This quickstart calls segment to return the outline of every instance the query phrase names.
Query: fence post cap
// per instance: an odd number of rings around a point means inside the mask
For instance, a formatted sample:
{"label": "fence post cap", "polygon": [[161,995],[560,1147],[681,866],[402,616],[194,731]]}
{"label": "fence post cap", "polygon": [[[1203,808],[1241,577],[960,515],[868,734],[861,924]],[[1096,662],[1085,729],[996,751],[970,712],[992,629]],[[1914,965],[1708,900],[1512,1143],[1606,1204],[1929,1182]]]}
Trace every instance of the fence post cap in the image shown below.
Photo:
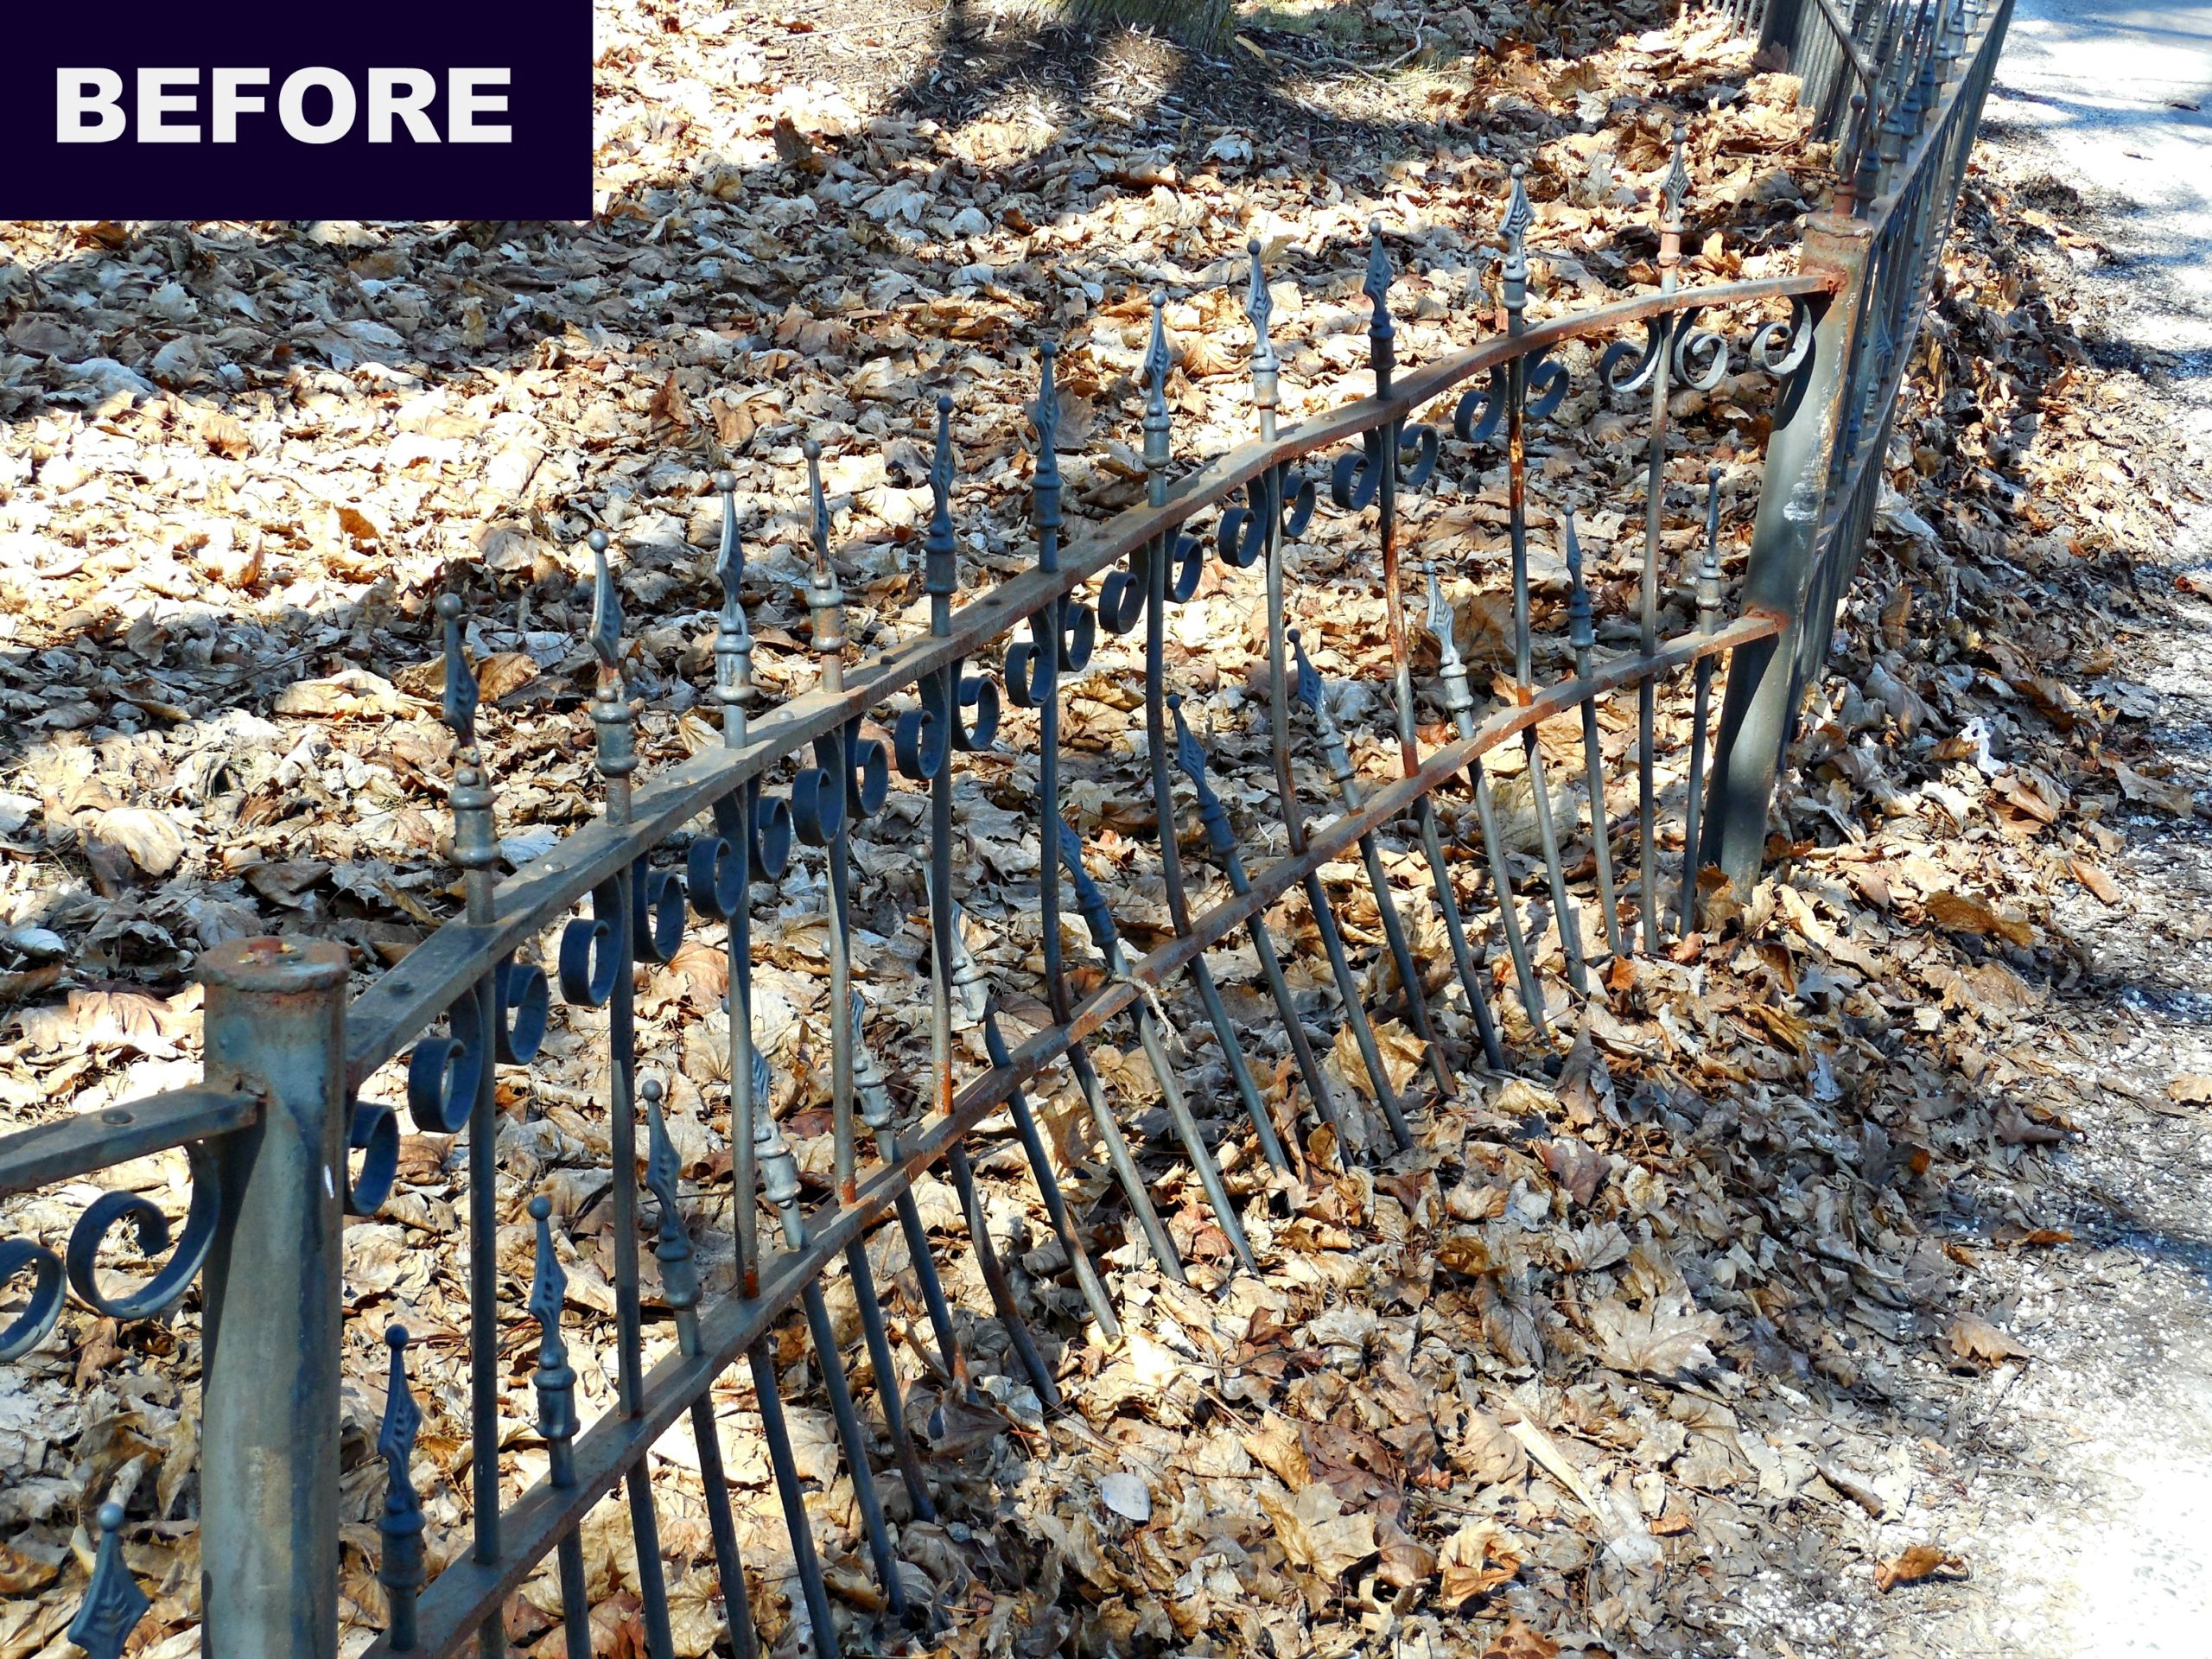
{"label": "fence post cap", "polygon": [[205,983],[239,992],[281,995],[323,990],[343,983],[349,969],[351,957],[346,946],[335,941],[265,936],[226,941],[201,954],[197,964],[198,975]]}

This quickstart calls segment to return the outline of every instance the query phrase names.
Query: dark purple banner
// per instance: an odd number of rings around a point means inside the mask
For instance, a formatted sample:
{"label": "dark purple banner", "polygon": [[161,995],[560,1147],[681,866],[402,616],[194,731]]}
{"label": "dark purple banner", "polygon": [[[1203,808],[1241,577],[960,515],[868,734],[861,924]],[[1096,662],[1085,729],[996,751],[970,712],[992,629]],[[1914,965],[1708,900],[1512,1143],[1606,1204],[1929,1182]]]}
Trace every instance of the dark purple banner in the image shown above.
{"label": "dark purple banner", "polygon": [[582,219],[591,216],[592,0],[385,0],[370,10],[245,0],[216,10],[123,0],[105,5],[40,4],[16,9],[6,27],[9,72],[0,115],[0,219]]}

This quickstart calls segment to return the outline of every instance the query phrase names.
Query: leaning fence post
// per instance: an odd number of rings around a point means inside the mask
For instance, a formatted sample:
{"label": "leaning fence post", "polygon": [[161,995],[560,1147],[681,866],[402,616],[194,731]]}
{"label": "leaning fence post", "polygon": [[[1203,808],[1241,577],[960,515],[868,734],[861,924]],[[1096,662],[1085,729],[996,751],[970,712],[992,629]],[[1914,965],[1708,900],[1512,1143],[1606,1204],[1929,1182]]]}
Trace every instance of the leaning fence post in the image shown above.
{"label": "leaning fence post", "polygon": [[1840,424],[1854,393],[1851,372],[1872,227],[1851,217],[1820,213],[1805,221],[1802,268],[1838,272],[1840,286],[1815,322],[1809,383],[1769,438],[1758,512],[1740,602],[1741,611],[1770,611],[1783,619],[1782,632],[1736,649],[1729,668],[1707,806],[1707,840],[1700,862],[1717,865],[1739,895],[1749,894],[1761,865],[1769,809],[1797,700],[1799,642],[1806,628],[1829,629],[1832,618],[1807,614],[1827,508],[1829,464]]}
{"label": "leaning fence post", "polygon": [[201,1573],[203,1651],[228,1659],[334,1659],[337,1650],[338,1521],[344,1103],[344,1015],[348,953],[339,943],[260,938],[226,943],[204,954],[206,1077],[210,1086],[257,1091],[265,1103],[260,1123],[221,1142],[219,1173],[223,1220],[204,1268]]}

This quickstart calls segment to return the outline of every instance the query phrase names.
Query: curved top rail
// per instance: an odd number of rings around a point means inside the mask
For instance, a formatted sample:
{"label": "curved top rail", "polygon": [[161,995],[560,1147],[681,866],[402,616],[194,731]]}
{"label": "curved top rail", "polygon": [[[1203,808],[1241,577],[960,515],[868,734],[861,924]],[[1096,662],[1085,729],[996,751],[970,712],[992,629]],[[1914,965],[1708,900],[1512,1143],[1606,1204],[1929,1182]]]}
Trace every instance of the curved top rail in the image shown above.
{"label": "curved top rail", "polygon": [[451,919],[354,1000],[348,1013],[347,1087],[352,1090],[405,1046],[502,957],[514,950],[638,857],[638,849],[663,840],[776,761],[857,719],[887,697],[953,664],[1160,535],[1171,531],[1264,473],[1405,417],[1468,379],[1565,341],[1613,332],[1674,311],[1833,294],[1841,279],[1830,270],[1649,293],[1534,325],[1517,336],[1497,336],[1403,375],[1388,395],[1364,397],[1231,451],[1185,476],[1159,505],[1139,505],[1084,530],[1062,549],[1056,570],[1028,570],[998,583],[955,612],[949,634],[912,638],[847,671],[841,689],[808,690],[755,721],[743,747],[702,751],[638,787],[626,823],[596,821],[570,832],[559,844],[498,886],[492,923]]}

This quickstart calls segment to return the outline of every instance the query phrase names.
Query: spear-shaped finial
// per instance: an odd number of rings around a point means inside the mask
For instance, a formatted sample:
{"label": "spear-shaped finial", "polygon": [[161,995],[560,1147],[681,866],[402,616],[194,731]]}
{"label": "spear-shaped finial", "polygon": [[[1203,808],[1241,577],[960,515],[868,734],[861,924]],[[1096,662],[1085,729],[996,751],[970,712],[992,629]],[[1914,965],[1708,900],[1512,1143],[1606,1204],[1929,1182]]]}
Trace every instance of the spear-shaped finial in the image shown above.
{"label": "spear-shaped finial", "polygon": [[801,1187],[795,1160],[772,1113],[764,1109],[756,1116],[754,1136],[756,1160],[761,1173],[763,1195],[778,1211],[788,1238],[795,1244],[802,1241],[796,1235],[804,1231],[797,1207]]}
{"label": "spear-shaped finial", "polygon": [[849,996],[849,1014],[854,1063],[854,1084],[861,1122],[880,1135],[893,1125],[893,1109],[887,1081],[865,1039],[865,1004],[860,990],[854,988]]}
{"label": "spear-shaped finial", "polygon": [[1264,270],[1262,243],[1256,237],[1247,243],[1249,270],[1244,308],[1255,334],[1250,367],[1255,406],[1258,411],[1263,440],[1273,440],[1280,396],[1279,385],[1280,360],[1270,340],[1269,327],[1274,305]]}
{"label": "spear-shaped finial", "polygon": [[1119,947],[1117,930],[1108,901],[1084,865],[1081,838],[1070,823],[1063,817],[1057,818],[1058,855],[1077,894],[1077,908],[1084,918],[1093,941],[1111,968],[1117,966]]}
{"label": "spear-shaped finial", "polygon": [[1393,279],[1392,266],[1382,238],[1382,225],[1379,218],[1369,221],[1370,243],[1362,290],[1371,302],[1370,338],[1388,340],[1395,333],[1387,301]]}
{"label": "spear-shaped finial", "polygon": [[458,751],[473,753],[476,744],[475,715],[480,702],[480,690],[477,677],[464,655],[461,619],[464,606],[459,594],[449,591],[439,594],[434,607],[443,625],[444,682],[442,715],[454,734]]}
{"label": "spear-shaped finial", "polygon": [[469,919],[479,924],[492,919],[493,869],[499,858],[493,815],[494,802],[477,745],[475,717],[480,701],[480,686],[462,650],[461,601],[459,594],[448,591],[438,595],[434,608],[442,621],[445,680],[442,714],[454,734],[456,764],[448,798],[454,821],[454,860],[462,869]]}
{"label": "spear-shaped finial", "polygon": [[556,1255],[550,1226],[550,1201],[542,1194],[531,1198],[526,1209],[536,1230],[535,1263],[526,1311],[541,1327],[537,1365],[533,1378],[539,1411],[539,1431],[550,1450],[552,1484],[558,1488],[575,1484],[571,1442],[577,1427],[574,1402],[575,1371],[569,1363],[561,1326],[568,1277]]}
{"label": "spear-shaped finial", "polygon": [[92,1659],[121,1659],[125,1642],[151,1605],[122,1558],[120,1534],[125,1514],[120,1504],[110,1501],[100,1505],[97,1517],[101,1536],[92,1571],[80,1609],[65,1634]]}
{"label": "spear-shaped finial", "polygon": [[1234,836],[1225,806],[1209,781],[1205,753],[1185,718],[1182,695],[1173,694],[1166,700],[1177,732],[1175,762],[1192,781],[1198,807],[1200,822],[1217,855],[1226,855],[1234,849]]}
{"label": "spear-shaped finial", "polygon": [[805,600],[812,619],[813,646],[820,664],[820,685],[833,693],[842,690],[842,652],[845,643],[842,613],[844,597],[830,560],[830,515],[822,486],[820,465],[822,448],[818,441],[810,436],[802,447],[808,470],[810,518],[814,557],[805,589]]}
{"label": "spear-shaped finial", "polygon": [[1577,654],[1578,675],[1586,671],[1587,651],[1595,644],[1592,611],[1584,570],[1584,557],[1572,513],[1564,518],[1565,560],[1570,582],[1569,623],[1569,645]]}
{"label": "spear-shaped finial", "polygon": [[1683,208],[1690,185],[1686,154],[1687,127],[1678,123],[1671,130],[1671,162],[1662,185],[1667,221],[1671,223],[1678,234],[1681,229]]}
{"label": "spear-shaped finial", "polygon": [[1501,226],[1505,244],[1505,256],[1501,270],[1504,305],[1509,317],[1509,329],[1516,332],[1526,304],[1527,265],[1524,238],[1534,220],[1533,211],[1525,191],[1526,164],[1516,162],[1510,168],[1510,189],[1507,208]]}
{"label": "spear-shaped finial", "polygon": [[1039,533],[1039,563],[1042,569],[1053,571],[1058,566],[1058,535],[1063,522],[1060,509],[1061,479],[1056,451],[1060,408],[1055,377],[1057,343],[1048,340],[1040,344],[1040,392],[1033,411],[1039,446],[1033,481],[1036,525]]}
{"label": "spear-shaped finial", "polygon": [[377,1578],[386,1590],[391,1618],[391,1647],[402,1653],[416,1648],[416,1597],[426,1577],[423,1546],[424,1515],[411,1478],[411,1457],[423,1418],[409,1386],[405,1355],[410,1338],[404,1326],[395,1322],[386,1332],[390,1359],[385,1409],[375,1450],[387,1465],[387,1491],[378,1526],[384,1546]]}
{"label": "spear-shaped finial", "polygon": [[1456,641],[1456,617],[1445,594],[1434,562],[1423,560],[1427,592],[1427,626],[1438,644],[1440,654],[1440,676],[1444,690],[1446,703],[1456,727],[1462,714],[1472,711],[1473,701],[1467,670]]}
{"label": "spear-shaped finial", "polygon": [[1294,697],[1306,706],[1314,716],[1318,741],[1332,778],[1341,783],[1355,772],[1342,733],[1329,708],[1323,681],[1303,649],[1299,630],[1290,629],[1285,634],[1294,659]]}
{"label": "spear-shaped finial", "polygon": [[589,642],[599,662],[597,689],[589,712],[595,728],[599,768],[608,782],[608,818],[616,823],[627,823],[630,807],[630,775],[637,766],[632,719],[620,668],[622,613],[607,561],[608,538],[603,531],[594,530],[587,538],[594,560],[594,585]]}
{"label": "spear-shaped finial", "polygon": [[646,1110],[649,1149],[645,1182],[658,1204],[658,1239],[654,1250],[660,1266],[664,1300],[681,1321],[696,1307],[701,1295],[694,1251],[683,1224],[678,1205],[679,1164],[663,1112],[664,1088],[658,1078],[646,1077],[639,1089]]}
{"label": "spear-shaped finial", "polygon": [[925,588],[931,595],[950,598],[957,586],[957,537],[950,504],[955,473],[950,422],[955,402],[949,394],[941,394],[937,404],[938,420],[935,448],[928,477],[933,506],[925,540]]}
{"label": "spear-shaped finial", "polygon": [[715,646],[716,699],[725,707],[724,734],[726,746],[741,747],[745,742],[747,714],[753,696],[751,675],[753,642],[741,601],[744,555],[737,525],[734,499],[736,480],[734,474],[725,469],[715,474],[713,482],[721,499],[721,533],[715,569],[722,591],[722,602]]}
{"label": "spear-shaped finial", "polygon": [[1163,321],[1167,297],[1163,290],[1155,290],[1150,298],[1153,315],[1150,339],[1141,368],[1148,387],[1142,427],[1144,436],[1143,458],[1156,505],[1166,489],[1165,470],[1171,458],[1171,416],[1165,391],[1172,362]]}

